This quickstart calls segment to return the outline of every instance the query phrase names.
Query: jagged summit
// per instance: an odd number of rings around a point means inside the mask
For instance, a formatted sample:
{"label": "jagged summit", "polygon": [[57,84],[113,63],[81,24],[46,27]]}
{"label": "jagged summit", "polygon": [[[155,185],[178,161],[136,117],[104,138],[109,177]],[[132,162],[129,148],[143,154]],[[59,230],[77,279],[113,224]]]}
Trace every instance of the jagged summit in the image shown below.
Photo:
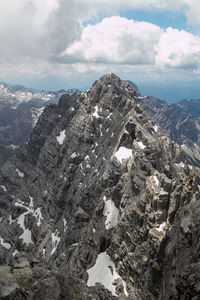
{"label": "jagged summit", "polygon": [[[199,196],[200,177],[197,170],[191,166],[187,158],[178,146],[167,138],[138,101],[137,93],[130,85],[113,74],[105,75],[95,82],[89,91],[71,96],[63,95],[57,105],[49,105],[43,112],[26,145],[19,150],[16,156],[1,167],[0,182],[0,273],[0,299],[13,299],[14,295],[20,299],[55,300],[65,299],[76,300],[111,300],[120,299],[141,300],[150,298],[159,300],[180,299],[187,289],[188,300],[198,293],[198,286],[195,286],[189,276],[193,270],[196,277],[200,275],[198,262],[198,231],[192,230],[199,227],[198,211],[200,212]],[[195,251],[191,239],[196,240]],[[184,271],[178,267],[184,264]]]}

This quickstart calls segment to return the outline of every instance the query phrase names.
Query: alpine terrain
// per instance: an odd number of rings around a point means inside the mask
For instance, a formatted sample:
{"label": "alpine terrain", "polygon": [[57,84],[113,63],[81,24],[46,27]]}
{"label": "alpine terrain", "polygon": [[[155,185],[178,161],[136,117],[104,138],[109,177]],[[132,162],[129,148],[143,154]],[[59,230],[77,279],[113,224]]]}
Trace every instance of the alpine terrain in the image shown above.
{"label": "alpine terrain", "polygon": [[32,132],[28,143],[18,149],[16,155],[7,160],[1,168],[0,183],[0,299],[61,300],[109,300],[119,299],[142,300],[146,299],[157,300],[195,300],[200,299],[200,265],[199,260],[200,238],[200,176],[199,169],[193,166],[179,146],[168,138],[144,108],[135,89],[127,82],[121,80],[115,74],[108,74],[97,80],[89,91],[72,95],[63,95],[58,104],[51,104],[45,108]]}
{"label": "alpine terrain", "polygon": [[34,91],[25,88],[21,86],[12,86],[4,83],[0,83],[0,166],[12,155],[14,154],[16,150],[19,146],[27,141],[33,128],[36,124],[38,119],[42,112],[45,107],[51,103],[57,103],[62,94],[72,94],[79,90],[71,89],[67,91],[61,90],[56,92],[42,91]]}
{"label": "alpine terrain", "polygon": [[170,104],[166,102],[151,96],[139,97],[145,108],[152,116],[155,122],[161,126],[172,140],[179,144],[182,148],[192,160],[194,164],[200,166],[200,108],[200,100],[183,100],[174,104]]}

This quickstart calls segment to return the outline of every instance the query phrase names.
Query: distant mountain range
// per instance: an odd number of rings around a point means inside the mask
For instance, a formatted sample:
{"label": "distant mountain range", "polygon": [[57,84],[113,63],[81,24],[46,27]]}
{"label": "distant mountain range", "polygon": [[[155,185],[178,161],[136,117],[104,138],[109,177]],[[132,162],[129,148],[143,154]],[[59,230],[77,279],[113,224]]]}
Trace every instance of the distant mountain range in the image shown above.
{"label": "distant mountain range", "polygon": [[145,109],[141,102],[146,100],[151,107],[151,113],[159,109],[161,114],[165,118],[163,122],[183,129],[190,115],[153,98],[138,98],[137,90],[128,83],[111,73],[103,76],[93,84],[89,91],[72,95],[62,95],[57,105],[52,104],[45,108],[32,132],[28,141],[0,169],[0,300],[7,300],[165,300],[200,300],[200,270],[199,257],[200,241],[199,237],[200,219],[200,169],[193,166],[188,158],[179,146],[170,140]]}
{"label": "distant mountain range", "polygon": [[19,146],[27,141],[33,128],[36,124],[38,119],[45,107],[52,103],[58,103],[58,101],[63,94],[67,94],[71,95],[78,91],[77,89],[71,89],[66,91],[62,90],[56,92],[44,91],[35,91],[31,89],[28,89],[22,86],[12,86],[5,83],[0,83],[0,165],[2,165],[8,157],[14,153]]}
{"label": "distant mountain range", "polygon": [[[2,165],[8,157],[13,154],[20,145],[28,141],[31,132],[36,124],[38,119],[45,107],[52,103],[57,104],[62,94],[67,94],[72,95],[77,92],[81,92],[78,89],[62,90],[56,92],[46,91],[36,91],[32,89],[28,89],[22,86],[12,86],[5,83],[0,83],[0,165]],[[133,87],[136,91],[140,101],[142,102],[145,108],[153,117],[156,123],[158,123],[165,131],[171,139],[179,144],[190,157],[195,165],[200,165],[200,99],[186,99],[173,104],[164,101],[152,96],[141,96],[139,89],[133,82],[127,81],[129,85]]]}
{"label": "distant mountain range", "polygon": [[200,100],[190,99],[181,101],[174,104],[170,104],[166,102],[151,96],[141,97],[140,98],[145,108],[153,117],[156,123],[160,125],[165,131],[172,140],[179,144],[182,148],[189,156],[193,161],[194,164],[200,166]]}

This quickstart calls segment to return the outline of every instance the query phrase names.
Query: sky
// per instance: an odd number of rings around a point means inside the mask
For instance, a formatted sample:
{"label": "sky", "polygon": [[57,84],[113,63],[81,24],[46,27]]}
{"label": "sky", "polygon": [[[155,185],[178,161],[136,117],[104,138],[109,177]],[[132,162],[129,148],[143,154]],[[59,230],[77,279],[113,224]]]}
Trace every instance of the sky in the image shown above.
{"label": "sky", "polygon": [[18,84],[33,88],[53,90],[75,88],[86,89],[90,87],[94,81],[104,74],[113,72],[122,79],[132,80],[140,89],[142,94],[150,94],[164,99],[173,101],[189,97],[200,98],[200,0],[61,0],[0,0],[0,80],[7,83]]}

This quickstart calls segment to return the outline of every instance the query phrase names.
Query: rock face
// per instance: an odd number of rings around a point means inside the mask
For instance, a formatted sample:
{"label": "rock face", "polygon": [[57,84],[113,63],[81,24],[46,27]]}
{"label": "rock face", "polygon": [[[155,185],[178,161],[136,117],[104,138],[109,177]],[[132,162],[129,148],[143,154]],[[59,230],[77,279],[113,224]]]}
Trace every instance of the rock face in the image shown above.
{"label": "rock face", "polygon": [[[166,102],[156,98],[149,96],[146,97],[140,97],[141,102],[143,103],[145,108],[153,117],[156,123],[158,123],[165,131],[172,140],[179,144],[188,155],[192,158],[195,165],[200,166],[200,115],[197,114],[200,109],[200,102],[194,101],[181,101],[175,104],[170,104]],[[196,110],[196,117],[194,111],[194,107]],[[190,109],[188,103],[192,105]]]}
{"label": "rock face", "polygon": [[12,155],[15,153],[17,148],[28,140],[29,137],[32,130],[35,126],[39,117],[46,106],[51,103],[57,103],[62,94],[66,93],[71,95],[79,90],[72,89],[67,91],[62,90],[57,92],[46,92],[48,91],[35,92],[20,86],[10,86],[4,83],[0,83],[0,166]]}
{"label": "rock face", "polygon": [[28,144],[19,149],[15,157],[5,163],[1,169],[0,186],[0,256],[1,264],[0,299],[51,299],[90,300],[129,299],[133,300],[154,299],[162,300],[173,299],[200,299],[199,279],[200,269],[199,260],[199,247],[200,179],[198,169],[191,166],[187,158],[178,146],[167,138],[144,109],[138,98],[136,90],[113,74],[108,74],[96,81],[88,92],[71,96],[63,95],[57,105],[50,105],[45,109],[32,133]]}
{"label": "rock face", "polygon": [[200,99],[185,99],[183,100],[182,100],[175,104],[177,105],[177,106],[187,113],[192,115],[193,117],[198,118],[200,117]]}

